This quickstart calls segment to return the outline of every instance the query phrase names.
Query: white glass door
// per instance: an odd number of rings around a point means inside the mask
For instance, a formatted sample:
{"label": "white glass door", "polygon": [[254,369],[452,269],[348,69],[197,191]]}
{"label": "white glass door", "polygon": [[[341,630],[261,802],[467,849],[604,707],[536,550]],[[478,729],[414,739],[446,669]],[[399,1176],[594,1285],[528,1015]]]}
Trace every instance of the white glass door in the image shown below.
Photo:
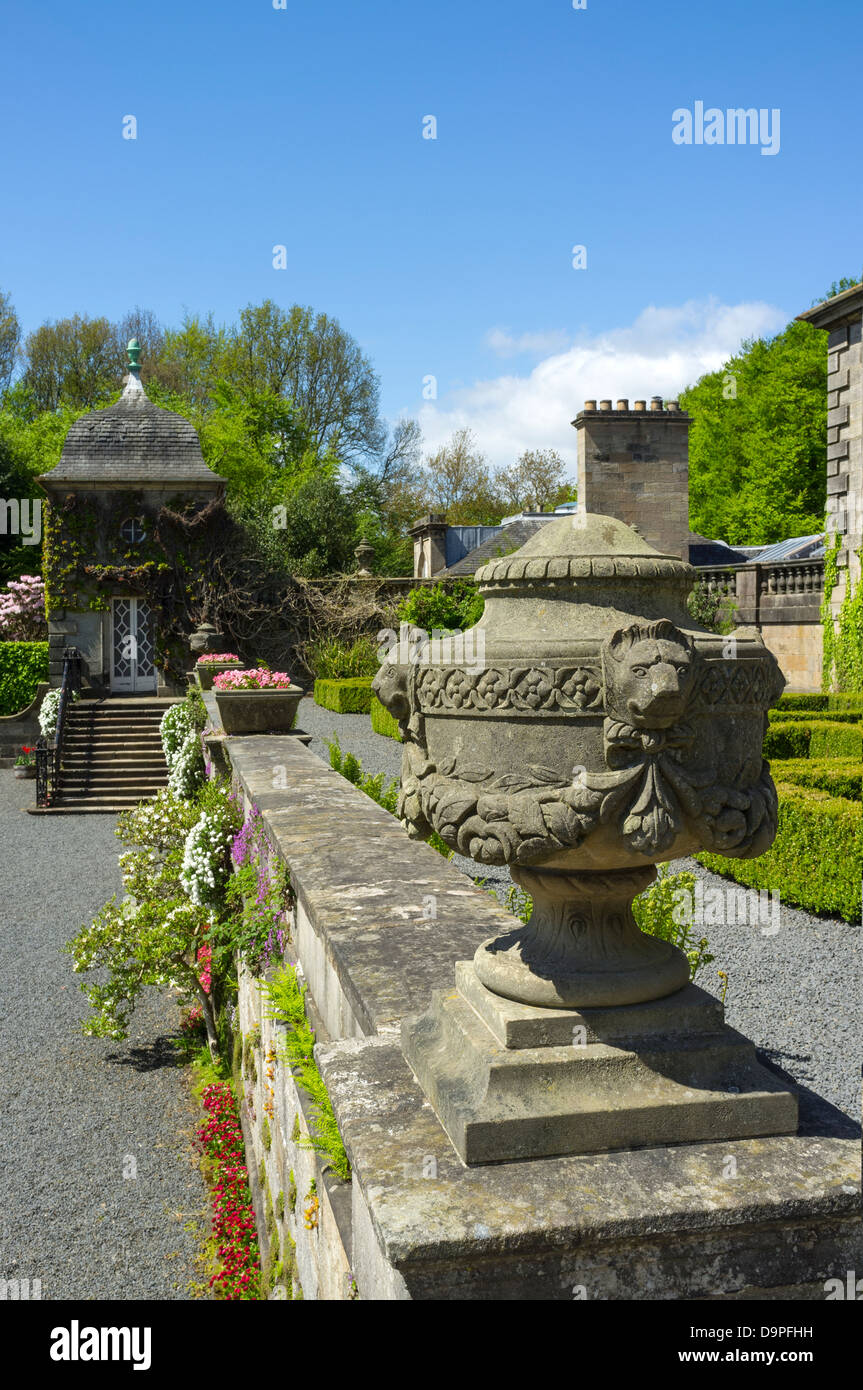
{"label": "white glass door", "polygon": [[111,690],[117,692],[154,693],[156,689],[152,611],[145,600],[136,598],[117,598],[112,602],[112,653]]}

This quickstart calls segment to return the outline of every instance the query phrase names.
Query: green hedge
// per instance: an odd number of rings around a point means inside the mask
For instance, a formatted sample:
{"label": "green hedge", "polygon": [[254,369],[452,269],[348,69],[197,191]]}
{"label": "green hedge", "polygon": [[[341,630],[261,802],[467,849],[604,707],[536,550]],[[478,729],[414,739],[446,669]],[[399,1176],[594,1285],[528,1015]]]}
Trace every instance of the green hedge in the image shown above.
{"label": "green hedge", "polygon": [[787,710],[771,711],[771,723],[810,722],[814,724],[828,722],[844,724],[855,724],[863,721],[863,712],[854,710],[819,711],[795,710]]}
{"label": "green hedge", "polygon": [[371,717],[371,723],[373,730],[379,734],[386,736],[401,742],[401,738],[397,721],[393,717],[386,708],[376,697],[372,696],[370,713]]}
{"label": "green hedge", "polygon": [[369,713],[372,696],[371,688],[373,676],[337,679],[317,679],[314,684],[314,699],[316,704],[332,711],[342,713]]}
{"label": "green hedge", "polygon": [[764,756],[769,759],[805,758],[811,756],[817,758],[863,758],[863,731],[858,724],[848,725],[826,720],[812,720],[807,722],[783,721],[770,725],[765,735],[763,747]]}
{"label": "green hedge", "polygon": [[695,857],[708,868],[755,889],[778,890],[782,900],[808,910],[838,916],[850,922],[859,922],[861,909],[861,803],[827,795],[816,789],[778,782],[779,818],[777,835],[773,845],[766,853],[753,860],[737,860],[703,852]]}
{"label": "green hedge", "polygon": [[805,787],[813,787],[835,796],[860,802],[863,783],[863,764],[852,759],[828,759],[800,758],[774,761],[771,765],[771,774],[776,782],[786,782]]}
{"label": "green hedge", "polygon": [[35,696],[37,685],[48,680],[48,642],[22,642],[0,641],[0,716],[16,715],[26,709]]}
{"label": "green hedge", "polygon": [[801,693],[799,694],[783,694],[774,707],[783,714],[787,711],[840,711],[855,710],[863,713],[863,694],[839,694]]}

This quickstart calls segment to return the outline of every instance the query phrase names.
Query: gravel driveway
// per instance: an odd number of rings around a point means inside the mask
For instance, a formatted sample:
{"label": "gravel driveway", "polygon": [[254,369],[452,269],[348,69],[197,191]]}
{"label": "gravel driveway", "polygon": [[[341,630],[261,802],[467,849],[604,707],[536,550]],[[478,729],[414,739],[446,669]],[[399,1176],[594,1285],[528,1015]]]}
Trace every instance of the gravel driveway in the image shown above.
{"label": "gravel driveway", "polygon": [[[801,1089],[805,1129],[820,1129],[851,1136],[860,1133],[861,1097],[861,1062],[863,1058],[863,951],[860,927],[781,904],[777,932],[771,919],[764,925],[705,925],[697,934],[707,936],[715,961],[699,971],[698,984],[719,997],[725,984],[717,972],[727,973],[726,1018],[729,1023],[757,1043],[761,1056],[786,1072]],[[337,715],[303,699],[298,724],[313,737],[311,748],[326,760],[329,756],[323,741],[337,731],[343,751],[356,753],[367,772],[400,776],[401,745],[372,731],[368,715]],[[511,881],[506,868],[485,867],[456,855],[452,862],[470,877],[500,884],[504,892]],[[690,859],[671,863],[671,870],[689,869],[709,887],[736,887]]]}
{"label": "gravel driveway", "polygon": [[195,1116],[188,1081],[168,1040],[177,1025],[178,1007],[170,997],[148,990],[126,1043],[83,1038],[79,1024],[89,1011],[63,945],[120,886],[114,815],[28,816],[22,808],[33,803],[34,783],[14,780],[10,769],[0,771],[0,979],[2,986],[0,1025],[2,1124],[0,1131],[0,1248],[3,1278],[41,1280],[41,1299],[185,1299],[193,1269],[194,1239],[183,1224],[206,1209],[206,1192],[189,1143]]}

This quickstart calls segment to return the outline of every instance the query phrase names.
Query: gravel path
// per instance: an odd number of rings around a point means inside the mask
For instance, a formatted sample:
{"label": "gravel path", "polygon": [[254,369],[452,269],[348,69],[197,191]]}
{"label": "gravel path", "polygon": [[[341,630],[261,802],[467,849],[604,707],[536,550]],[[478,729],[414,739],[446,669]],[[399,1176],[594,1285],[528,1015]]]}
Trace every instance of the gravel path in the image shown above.
{"label": "gravel path", "polygon": [[178,1022],[177,1004],[169,997],[148,990],[125,1043],[82,1037],[79,1024],[89,1011],[63,945],[120,886],[114,815],[32,817],[21,809],[33,802],[34,783],[14,780],[10,770],[0,770],[0,921],[2,1104],[0,1150],[1,1278],[41,1279],[42,1299],[185,1299],[193,1276],[194,1238],[183,1225],[206,1210],[206,1192],[189,1143],[195,1114],[187,1079],[169,1042]]}
{"label": "gravel path", "polygon": [[[727,973],[726,1020],[755,1042],[762,1057],[784,1071],[800,1088],[805,1127],[853,1136],[860,1133],[861,1097],[861,1062],[863,1058],[863,950],[860,927],[781,904],[776,932],[772,918],[764,925],[704,925],[696,934],[707,936],[714,961],[699,972],[698,984],[719,997],[725,984],[717,972]],[[372,731],[368,715],[336,715],[303,699],[298,724],[314,736],[310,748],[327,761],[329,755],[323,741],[337,731],[343,750],[357,754],[367,772],[400,776],[401,745]],[[482,866],[456,855],[452,862],[470,877],[497,884],[504,893],[511,882],[507,869]],[[689,869],[709,888],[734,889],[739,886],[712,873],[691,859],[671,862],[671,871]]]}

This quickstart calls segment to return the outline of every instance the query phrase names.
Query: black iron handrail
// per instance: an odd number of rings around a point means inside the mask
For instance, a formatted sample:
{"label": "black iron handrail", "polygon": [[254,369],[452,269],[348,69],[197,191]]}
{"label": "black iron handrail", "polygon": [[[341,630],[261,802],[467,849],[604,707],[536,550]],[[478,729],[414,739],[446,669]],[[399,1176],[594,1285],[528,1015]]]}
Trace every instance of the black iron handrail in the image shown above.
{"label": "black iron handrail", "polygon": [[77,647],[65,647],[63,655],[63,669],[57,718],[52,745],[43,737],[38,740],[36,748],[36,801],[38,807],[49,807],[55,803],[60,785],[63,741],[65,733],[68,706],[81,688],[81,657]]}

